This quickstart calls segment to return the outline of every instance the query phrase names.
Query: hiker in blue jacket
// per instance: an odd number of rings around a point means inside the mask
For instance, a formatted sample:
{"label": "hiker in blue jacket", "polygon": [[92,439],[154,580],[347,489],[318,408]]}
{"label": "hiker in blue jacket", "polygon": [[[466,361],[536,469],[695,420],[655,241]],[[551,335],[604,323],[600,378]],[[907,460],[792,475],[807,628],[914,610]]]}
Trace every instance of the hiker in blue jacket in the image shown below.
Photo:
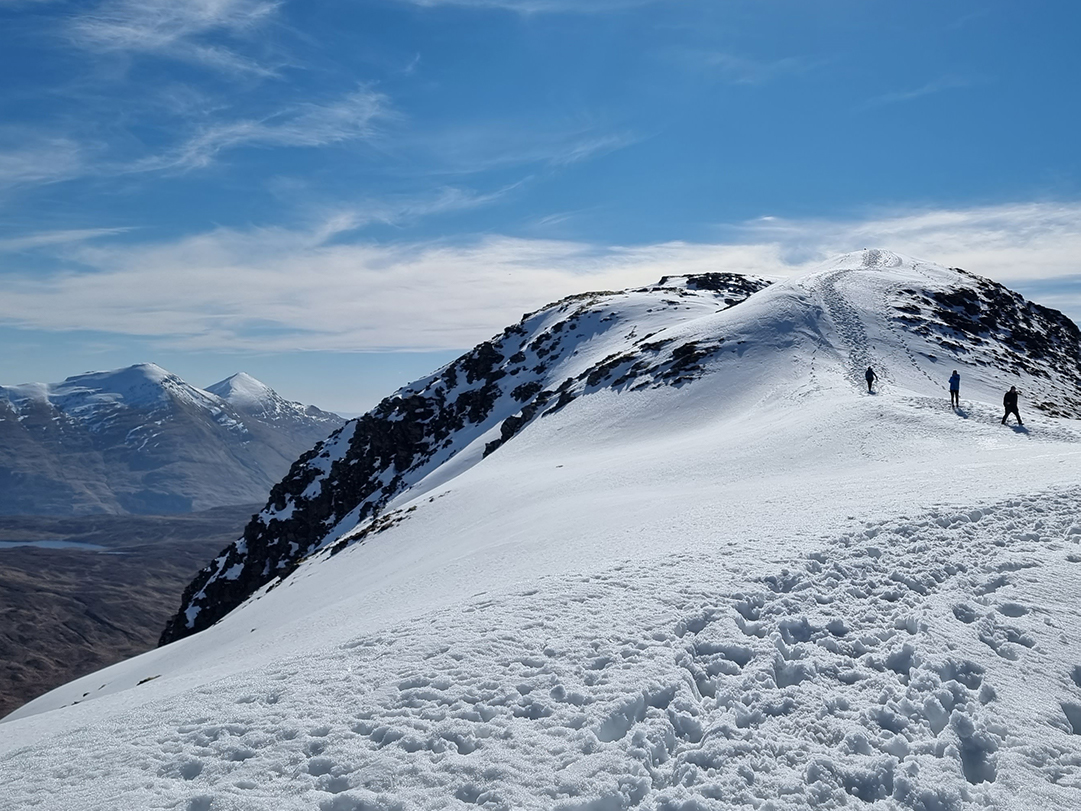
{"label": "hiker in blue jacket", "polygon": [[949,388],[951,401],[951,405],[955,408],[959,407],[959,393],[960,375],[955,369],[949,379]]}

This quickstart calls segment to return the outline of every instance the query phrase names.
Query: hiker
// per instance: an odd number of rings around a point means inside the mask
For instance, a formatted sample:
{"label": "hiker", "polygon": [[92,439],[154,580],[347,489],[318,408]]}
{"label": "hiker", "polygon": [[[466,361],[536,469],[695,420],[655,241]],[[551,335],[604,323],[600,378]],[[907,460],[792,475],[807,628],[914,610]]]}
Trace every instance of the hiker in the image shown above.
{"label": "hiker", "polygon": [[959,408],[959,393],[960,375],[955,369],[949,379],[949,388],[951,401],[951,405],[955,408]]}
{"label": "hiker", "polygon": [[878,378],[874,371],[872,367],[868,367],[865,374],[865,378],[867,383],[869,393],[873,393],[872,386],[873,382]]}
{"label": "hiker", "polygon": [[1024,425],[1019,415],[1017,402],[1019,394],[1014,386],[1011,386],[1009,391],[1004,394],[1003,403],[1005,409],[1005,413],[1002,419],[1002,424],[1005,425],[1008,417],[1012,413],[1017,419],[1018,426]]}

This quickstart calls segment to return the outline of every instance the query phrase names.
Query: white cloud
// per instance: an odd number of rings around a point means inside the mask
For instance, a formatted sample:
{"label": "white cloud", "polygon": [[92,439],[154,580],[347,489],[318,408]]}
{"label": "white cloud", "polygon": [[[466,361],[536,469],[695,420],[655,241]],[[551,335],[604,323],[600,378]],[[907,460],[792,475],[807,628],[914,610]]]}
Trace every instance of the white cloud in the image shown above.
{"label": "white cloud", "polygon": [[[966,269],[1017,286],[1039,287],[1043,299],[1078,316],[1081,309],[1074,282],[1081,271],[1081,204],[1035,204],[903,213],[859,221],[761,220],[739,226],[728,241],[623,246],[491,236],[465,244],[342,244],[339,238],[373,213],[365,209],[343,212],[309,229],[222,229],[176,241],[153,244],[73,243],[61,255],[87,269],[42,275],[0,274],[0,322],[44,330],[89,330],[151,337],[166,346],[205,350],[407,350],[464,348],[494,334],[529,310],[573,292],[647,284],[664,275],[724,270],[773,276],[796,274],[834,253],[875,246]],[[453,205],[436,197],[415,207]]]}
{"label": "white cloud", "polygon": [[919,87],[905,91],[900,91],[884,94],[868,100],[863,106],[869,108],[911,101],[930,95],[949,90],[965,88],[972,84],[971,80],[955,76],[944,76],[929,82]]}
{"label": "white cloud", "polygon": [[785,256],[796,261],[867,247],[882,247],[949,266],[959,266],[1005,283],[1064,277],[1081,273],[1081,203],[1036,202],[953,209],[932,209],[881,214],[861,220],[788,220],[772,218],[748,223],[741,230],[741,239],[768,242],[782,247]]}
{"label": "white cloud", "polygon": [[246,231],[220,230],[170,243],[153,245],[77,246],[64,255],[89,269],[85,272],[63,272],[48,277],[0,275],[0,322],[47,330],[88,330],[156,337],[172,346],[192,349],[319,350],[440,349],[470,346],[547,301],[585,289],[618,287],[650,281],[662,273],[715,269],[719,263],[758,269],[764,262],[757,248],[673,245],[628,249],[602,249],[581,243],[489,237],[464,246],[433,244],[383,246],[327,243],[352,223],[349,218],[306,231],[271,229]]}
{"label": "white cloud", "polygon": [[219,43],[205,41],[209,36],[225,34],[235,39],[246,36],[269,20],[281,4],[264,0],[106,0],[93,11],[75,17],[70,23],[69,33],[76,44],[93,51],[154,54],[202,64],[212,68],[232,72],[271,75],[273,71]]}

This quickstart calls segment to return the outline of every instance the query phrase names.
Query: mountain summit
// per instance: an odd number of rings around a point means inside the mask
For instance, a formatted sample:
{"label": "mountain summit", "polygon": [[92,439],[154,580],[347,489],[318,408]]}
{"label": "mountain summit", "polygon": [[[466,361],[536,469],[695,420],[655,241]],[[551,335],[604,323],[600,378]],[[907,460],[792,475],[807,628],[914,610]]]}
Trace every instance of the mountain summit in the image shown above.
{"label": "mountain summit", "polygon": [[[646,288],[571,297],[537,311],[433,374],[409,384],[299,457],[242,535],[196,576],[158,649],[66,685],[19,708],[0,725],[0,785],[18,808],[47,801],[77,811],[98,807],[102,796],[128,807],[414,811],[466,806],[567,811],[871,808],[905,811],[1076,807],[1081,784],[1081,674],[1079,477],[1081,337],[1069,319],[974,274],[868,249],[775,283],[733,274],[671,277]],[[1024,427],[1000,424],[1003,391],[1019,388]],[[946,383],[955,368],[961,376],[960,408],[951,408]],[[862,376],[870,365],[880,378],[870,394]]]}
{"label": "mountain summit", "polygon": [[297,455],[343,423],[338,416],[287,400],[248,375],[235,375],[203,391],[153,363],[147,363],[110,371],[85,373],[56,384],[28,384],[0,387],[0,513],[53,514],[131,513],[170,513],[258,501]]}
{"label": "mountain summit", "polygon": [[272,403],[282,400],[274,391],[260,381],[243,372],[239,372],[206,388],[207,391],[220,397],[235,407],[242,407],[249,411],[256,410],[267,411]]}

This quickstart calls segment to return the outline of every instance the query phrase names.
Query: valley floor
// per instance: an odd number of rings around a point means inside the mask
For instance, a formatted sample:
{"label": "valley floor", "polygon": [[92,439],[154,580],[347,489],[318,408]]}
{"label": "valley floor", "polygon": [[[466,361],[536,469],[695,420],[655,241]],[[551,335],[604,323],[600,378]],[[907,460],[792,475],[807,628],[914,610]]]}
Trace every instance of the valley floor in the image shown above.
{"label": "valley floor", "polygon": [[154,648],[170,612],[179,604],[184,587],[209,558],[234,539],[256,507],[247,505],[172,516],[90,516],[78,517],[0,516],[0,718],[48,691],[71,680]]}

